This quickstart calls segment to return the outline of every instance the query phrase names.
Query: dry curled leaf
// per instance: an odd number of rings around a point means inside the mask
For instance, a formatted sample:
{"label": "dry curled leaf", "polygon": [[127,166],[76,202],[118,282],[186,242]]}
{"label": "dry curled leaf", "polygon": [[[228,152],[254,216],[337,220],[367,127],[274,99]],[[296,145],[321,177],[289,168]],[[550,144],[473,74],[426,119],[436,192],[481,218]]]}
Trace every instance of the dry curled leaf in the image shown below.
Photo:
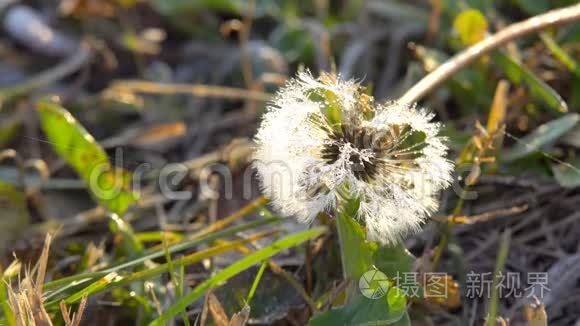
{"label": "dry curled leaf", "polygon": [[538,298],[534,296],[532,303],[527,304],[524,308],[524,315],[526,320],[530,326],[548,326],[547,320],[548,320],[546,311],[544,306],[542,302],[540,302]]}
{"label": "dry curled leaf", "polygon": [[248,321],[250,313],[250,307],[247,305],[245,305],[240,312],[237,313],[233,315],[231,320],[229,324],[229,326],[245,326]]}

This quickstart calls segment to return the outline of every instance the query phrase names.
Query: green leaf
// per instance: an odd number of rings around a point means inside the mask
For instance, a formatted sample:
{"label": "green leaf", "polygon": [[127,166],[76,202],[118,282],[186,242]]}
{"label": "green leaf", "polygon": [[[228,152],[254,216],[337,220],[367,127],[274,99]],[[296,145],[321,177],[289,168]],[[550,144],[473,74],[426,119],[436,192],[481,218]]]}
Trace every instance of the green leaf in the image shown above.
{"label": "green leaf", "polygon": [[508,162],[522,158],[539,150],[544,147],[554,143],[557,139],[573,128],[577,124],[580,119],[580,115],[575,113],[571,113],[542,125],[537,128],[532,132],[518,141],[518,143],[506,151],[501,158]]}
{"label": "green leaf", "polygon": [[552,170],[555,178],[562,187],[569,188],[574,188],[580,186],[580,159],[578,159],[566,164],[556,164],[552,165]]}
{"label": "green leaf", "polygon": [[[193,13],[204,10],[211,10],[240,16],[244,15],[248,7],[248,1],[244,0],[154,0],[152,3],[153,7],[162,14],[170,16],[185,13]],[[279,5],[277,1],[267,0],[256,0],[255,10],[253,14],[258,17],[268,14],[278,14],[280,11]]]}
{"label": "green leaf", "polygon": [[496,51],[493,55],[494,62],[502,69],[511,82],[517,85],[521,85],[525,84],[529,89],[530,93],[533,97],[546,103],[550,108],[560,112],[567,112],[568,108],[566,103],[558,93],[532,72],[514,59],[500,51]]}
{"label": "green leaf", "polygon": [[395,148],[401,151],[401,152],[405,152],[405,148],[412,148],[415,150],[411,153],[408,153],[400,155],[399,154],[399,158],[404,159],[416,159],[423,155],[421,150],[427,146],[425,142],[427,135],[421,131],[415,130],[408,125],[399,125],[396,131],[403,140],[398,144]]}
{"label": "green leaf", "polygon": [[287,236],[281,239],[276,241],[269,246],[263,248],[223,269],[212,277],[203,282],[186,295],[178,299],[174,304],[169,307],[160,315],[158,319],[154,320],[150,325],[164,325],[170,320],[183,311],[191,304],[201,297],[208,290],[215,287],[247,269],[275,255],[284,250],[298,245],[309,239],[315,238],[324,233],[326,229],[320,227]]}
{"label": "green leaf", "polygon": [[401,273],[412,271],[412,265],[417,258],[407,250],[403,244],[398,244],[394,246],[389,246],[387,245],[379,247],[374,253],[373,260],[376,267],[390,278],[400,277]]}
{"label": "green leaf", "polygon": [[377,247],[377,243],[367,242],[364,228],[351,216],[355,216],[359,202],[351,199],[345,206],[336,217],[337,227],[340,240],[342,259],[343,270],[346,277],[356,281],[366,272],[372,269],[374,253]]}
{"label": "green leaf", "polygon": [[312,318],[309,323],[310,326],[358,325],[411,325],[407,312],[405,296],[402,291],[395,287],[390,287],[386,296],[376,299],[370,299],[363,296],[359,296],[350,304],[339,308],[335,308],[317,315]]}
{"label": "green leaf", "polygon": [[88,186],[91,193],[99,202],[113,212],[120,214],[124,213],[130,205],[136,202],[136,195],[129,189],[131,184],[132,176],[129,172],[112,166],[105,152],[88,132],[76,120],[67,110],[56,104],[48,101],[39,101],[38,106],[42,128],[54,150],[70,165],[74,168]]}
{"label": "green leaf", "polygon": [[207,10],[213,10],[225,12],[233,14],[241,14],[242,10],[239,1],[231,0],[157,0],[153,2],[154,8],[163,14],[168,15],[174,15],[183,12],[193,12],[206,9]]}
{"label": "green leaf", "polygon": [[340,124],[342,120],[342,112],[341,103],[337,95],[333,92],[327,89],[319,88],[311,91],[309,95],[309,99],[313,101],[321,104],[321,108],[323,113],[326,117],[332,126],[333,125]]}
{"label": "green leaf", "polygon": [[351,278],[356,281],[367,271],[377,268],[391,278],[398,276],[397,273],[409,272],[416,258],[407,250],[403,244],[398,244],[394,246],[386,245],[381,246],[376,242],[371,242],[366,240],[366,233],[363,226],[351,216],[355,216],[358,209],[359,200],[349,200],[342,208],[336,218],[337,222],[337,226],[342,247],[341,250],[343,257],[343,266],[346,276]]}
{"label": "green leaf", "polygon": [[[348,200],[340,210],[336,218],[338,232],[340,240],[343,270],[346,278],[351,279],[353,285],[347,291],[349,297],[356,297],[360,295],[356,286],[363,275],[367,272],[377,269],[391,279],[399,278],[406,272],[410,272],[415,258],[402,244],[391,246],[387,245],[381,246],[376,242],[371,242],[366,240],[366,233],[363,226],[351,216],[356,216],[359,204],[359,200]],[[408,286],[415,286],[420,296],[422,292],[420,283]]]}
{"label": "green leaf", "polygon": [[458,34],[462,44],[466,46],[472,45],[480,41],[485,37],[488,27],[488,23],[484,15],[478,9],[468,9],[463,11],[454,19],[453,26],[454,29]]}

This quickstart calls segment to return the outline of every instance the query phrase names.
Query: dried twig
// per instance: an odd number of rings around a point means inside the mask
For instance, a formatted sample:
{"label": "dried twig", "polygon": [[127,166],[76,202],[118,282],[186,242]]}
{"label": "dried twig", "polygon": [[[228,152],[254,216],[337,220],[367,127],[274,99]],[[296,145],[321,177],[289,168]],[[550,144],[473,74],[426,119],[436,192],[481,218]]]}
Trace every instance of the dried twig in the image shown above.
{"label": "dried twig", "polygon": [[437,68],[436,70],[429,74],[408,90],[398,101],[405,103],[415,103],[450,77],[483,55],[515,39],[538,31],[550,27],[564,24],[575,21],[580,19],[580,4],[576,4],[571,6],[547,12],[547,13],[535,16],[524,21],[510,25],[504,29],[461,52]]}
{"label": "dried twig", "polygon": [[206,228],[190,236],[192,239],[196,238],[200,238],[206,235],[221,229],[239,219],[245,216],[254,211],[258,208],[262,206],[267,204],[269,200],[264,197],[259,197],[254,200],[239,210],[228,216],[217,221]]}
{"label": "dried twig", "polygon": [[60,302],[60,307],[64,322],[66,326],[80,326],[81,324],[83,314],[86,308],[88,297],[84,296],[82,299],[78,309],[76,313],[71,314],[71,310],[66,304],[64,300]]}
{"label": "dried twig", "polygon": [[432,217],[433,220],[442,223],[446,223],[451,221],[456,224],[474,224],[482,222],[487,222],[494,219],[512,216],[520,214],[526,211],[529,207],[528,203],[518,206],[509,207],[487,212],[480,214],[468,216],[463,215],[459,216],[452,215],[447,217],[443,216],[436,216]]}
{"label": "dried twig", "polygon": [[187,94],[202,97],[211,97],[231,99],[242,99],[260,101],[270,101],[271,95],[264,92],[220,86],[197,84],[171,84],[137,80],[120,80],[113,83],[109,90],[114,91],[133,93],[156,94]]}
{"label": "dried twig", "polygon": [[35,326],[44,325],[53,325],[49,315],[44,306],[44,299],[43,286],[47,268],[48,258],[52,237],[47,233],[42,252],[38,260],[35,274],[28,269],[24,279],[19,281],[18,285],[14,290],[11,286],[8,290],[8,303],[11,309],[14,313],[18,321],[18,325],[30,325]]}

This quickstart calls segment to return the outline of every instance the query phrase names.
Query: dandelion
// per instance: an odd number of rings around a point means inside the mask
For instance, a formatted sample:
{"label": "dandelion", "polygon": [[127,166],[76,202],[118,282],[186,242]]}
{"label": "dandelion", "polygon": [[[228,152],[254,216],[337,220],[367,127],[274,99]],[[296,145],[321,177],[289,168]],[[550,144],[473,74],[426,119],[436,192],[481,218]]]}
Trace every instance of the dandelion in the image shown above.
{"label": "dandelion", "polygon": [[334,212],[350,199],[357,199],[358,205],[354,218],[366,227],[368,239],[387,244],[397,243],[406,235],[419,229],[423,221],[438,208],[436,197],[439,191],[450,184],[452,165],[446,158],[447,148],[442,137],[438,136],[441,124],[432,122],[433,114],[417,107],[393,102],[377,104],[356,81],[347,80],[328,74],[323,74],[317,80],[308,72],[300,72],[297,77],[280,90],[264,116],[256,137],[255,166],[261,179],[263,190],[272,201],[273,206],[283,214],[295,216],[303,222],[311,222],[320,211]]}

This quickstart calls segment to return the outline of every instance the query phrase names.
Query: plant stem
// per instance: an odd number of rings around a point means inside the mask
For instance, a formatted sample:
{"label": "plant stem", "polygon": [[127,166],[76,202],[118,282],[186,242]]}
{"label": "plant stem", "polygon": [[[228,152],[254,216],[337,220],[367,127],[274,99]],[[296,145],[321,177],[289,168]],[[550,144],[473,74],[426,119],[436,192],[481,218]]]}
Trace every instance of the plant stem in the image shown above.
{"label": "plant stem", "polygon": [[467,66],[478,58],[503,45],[515,39],[538,31],[550,27],[569,23],[580,19],[580,4],[578,4],[550,11],[544,14],[535,16],[521,22],[515,23],[501,30],[497,33],[466,49],[455,56],[440,66],[421,80],[407,91],[399,100],[401,103],[415,103],[454,74]]}
{"label": "plant stem", "polygon": [[249,306],[254,295],[258,285],[262,277],[263,273],[265,269],[268,264],[268,260],[265,260],[261,265],[259,269],[252,285],[248,294],[246,298],[246,304]]}
{"label": "plant stem", "polygon": [[497,255],[496,262],[493,279],[491,296],[488,307],[488,314],[486,320],[486,325],[491,326],[497,326],[497,321],[496,319],[497,315],[497,308],[499,300],[499,294],[498,290],[499,284],[502,281],[501,276],[504,270],[505,270],[505,266],[509,252],[509,248],[511,237],[511,229],[506,229],[502,235],[498,253]]}
{"label": "plant stem", "polygon": [[[443,230],[439,243],[435,249],[434,254],[432,265],[432,269],[434,270],[439,262],[448,243],[449,239],[451,235],[451,230],[455,224],[454,220],[453,218],[448,221]],[[462,191],[462,192],[458,201],[451,215],[452,217],[456,217],[460,214],[464,204],[465,193],[467,192],[467,188]]]}

